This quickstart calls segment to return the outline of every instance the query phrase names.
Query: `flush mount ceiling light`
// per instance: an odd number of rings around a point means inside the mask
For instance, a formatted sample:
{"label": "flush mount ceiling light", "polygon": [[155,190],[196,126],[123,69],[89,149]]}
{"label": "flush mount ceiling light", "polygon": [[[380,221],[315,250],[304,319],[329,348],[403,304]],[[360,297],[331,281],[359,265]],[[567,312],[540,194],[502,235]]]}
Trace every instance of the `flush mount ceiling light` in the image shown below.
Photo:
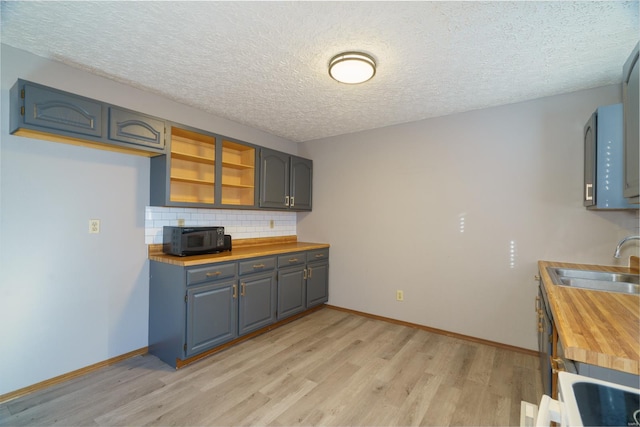
{"label": "flush mount ceiling light", "polygon": [[332,58],[329,64],[329,73],[332,78],[339,82],[349,84],[356,84],[365,82],[369,80],[375,75],[376,69],[376,64],[373,58],[366,54],[358,52],[345,52],[339,54]]}

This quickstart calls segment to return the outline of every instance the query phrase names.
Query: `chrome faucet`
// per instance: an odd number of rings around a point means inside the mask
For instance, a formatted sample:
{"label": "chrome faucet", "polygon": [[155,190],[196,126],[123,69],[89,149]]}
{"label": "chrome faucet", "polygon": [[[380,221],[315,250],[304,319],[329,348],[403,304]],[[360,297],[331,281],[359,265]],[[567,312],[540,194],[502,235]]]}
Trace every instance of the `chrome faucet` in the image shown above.
{"label": "chrome faucet", "polygon": [[623,244],[630,240],[640,240],[640,235],[636,236],[630,236],[626,237],[619,242],[617,246],[614,254],[614,258],[620,258],[620,251]]}

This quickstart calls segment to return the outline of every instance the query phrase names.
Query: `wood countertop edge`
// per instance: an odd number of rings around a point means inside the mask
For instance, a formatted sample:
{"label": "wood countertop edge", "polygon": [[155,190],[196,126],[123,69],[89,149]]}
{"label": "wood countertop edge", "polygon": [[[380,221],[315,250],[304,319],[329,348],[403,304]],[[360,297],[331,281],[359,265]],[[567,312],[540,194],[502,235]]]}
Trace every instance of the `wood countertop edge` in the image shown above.
{"label": "wood countertop edge", "polygon": [[[547,271],[547,267],[556,267],[638,274],[631,259],[628,267],[570,263],[540,260],[538,265],[541,278],[549,299],[550,307],[562,346],[566,357],[572,360],[638,375],[640,375],[640,335],[638,331],[640,326],[640,296],[556,286]],[[622,308],[626,317],[625,323],[621,323],[607,311],[607,307]]]}
{"label": "wood countertop edge", "polygon": [[228,252],[224,252],[216,254],[200,255],[185,257],[181,257],[164,254],[152,253],[149,254],[149,260],[182,266],[194,266],[213,263],[227,262],[264,256],[277,255],[281,254],[329,248],[331,245],[324,243],[302,242],[290,242],[286,243],[262,244],[254,246],[245,246]]}

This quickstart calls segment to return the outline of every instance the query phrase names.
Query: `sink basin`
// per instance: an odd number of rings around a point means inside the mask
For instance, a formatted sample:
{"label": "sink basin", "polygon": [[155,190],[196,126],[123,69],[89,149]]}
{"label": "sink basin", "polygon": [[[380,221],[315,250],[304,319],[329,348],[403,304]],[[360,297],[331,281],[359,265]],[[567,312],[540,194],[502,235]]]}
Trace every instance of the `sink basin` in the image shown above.
{"label": "sink basin", "polygon": [[547,270],[554,284],[561,286],[566,286],[594,290],[631,294],[640,294],[640,275],[609,272],[564,268],[558,268],[548,267]]}

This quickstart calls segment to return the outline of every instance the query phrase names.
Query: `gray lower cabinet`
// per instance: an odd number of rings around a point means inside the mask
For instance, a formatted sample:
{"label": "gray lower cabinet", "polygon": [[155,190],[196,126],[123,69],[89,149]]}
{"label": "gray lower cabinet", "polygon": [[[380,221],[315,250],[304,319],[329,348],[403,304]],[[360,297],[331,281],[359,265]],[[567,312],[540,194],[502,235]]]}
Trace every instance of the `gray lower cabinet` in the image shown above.
{"label": "gray lower cabinet", "polygon": [[176,367],[180,361],[231,340],[237,337],[237,298],[238,294],[236,273],[237,263],[233,262],[227,263],[210,264],[194,267],[187,267],[150,260],[149,307],[149,352],[155,355],[169,365]]}
{"label": "gray lower cabinet", "polygon": [[237,291],[235,278],[228,280],[221,280],[191,288],[187,290],[187,298],[186,349],[185,356],[190,357],[203,351],[217,346],[238,337],[237,318],[237,304],[234,295]]}
{"label": "gray lower cabinet", "polygon": [[230,262],[220,262],[188,267],[150,260],[149,307],[149,352],[171,366],[177,367],[181,361],[233,340],[238,337],[260,329],[312,307],[328,301],[328,249],[315,250],[260,257]]}
{"label": "gray lower cabinet", "polygon": [[278,256],[278,290],[277,319],[280,320],[303,311],[305,308],[306,297],[305,293],[306,269],[306,252],[300,252]]}
{"label": "gray lower cabinet", "polygon": [[322,250],[310,251],[307,254],[307,268],[306,291],[306,309],[328,301],[328,279],[329,265],[328,261],[329,249],[320,249]]}
{"label": "gray lower cabinet", "polygon": [[243,335],[276,322],[276,305],[277,292],[275,267],[276,263],[276,257],[264,257],[245,261],[239,262],[240,288],[238,323],[239,335]]}

